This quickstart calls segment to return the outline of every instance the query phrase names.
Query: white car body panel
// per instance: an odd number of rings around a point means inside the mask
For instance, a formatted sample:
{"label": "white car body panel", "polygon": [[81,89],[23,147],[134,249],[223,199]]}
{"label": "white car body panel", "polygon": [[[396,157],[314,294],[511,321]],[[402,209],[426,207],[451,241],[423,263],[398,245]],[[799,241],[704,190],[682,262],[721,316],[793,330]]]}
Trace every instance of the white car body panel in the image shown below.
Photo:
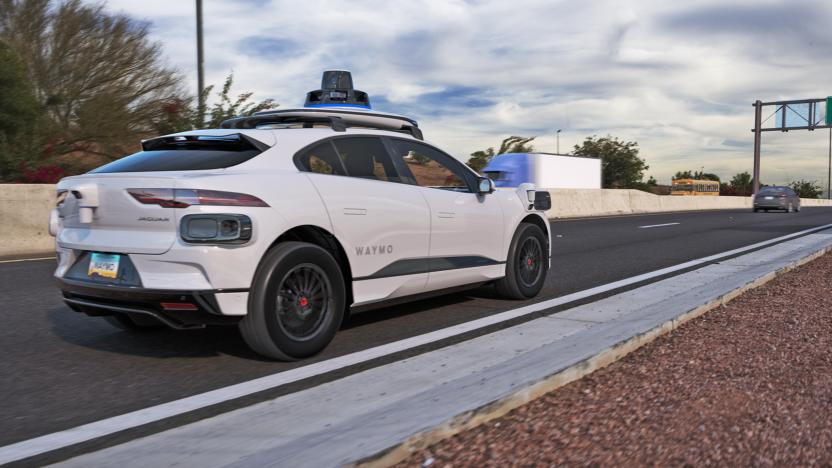
{"label": "white car body panel", "polygon": [[[419,188],[420,192],[426,199],[431,211],[430,242],[430,257],[468,257],[496,262],[505,262],[507,250],[502,230],[503,218],[501,203],[497,197],[457,192],[431,188]],[[432,272],[429,276],[428,289],[442,289],[492,279],[494,275],[487,272],[494,269],[493,264],[487,266]]]}
{"label": "white car body panel", "polygon": [[[58,211],[56,245],[59,261],[55,276],[62,279],[82,251],[126,254],[138,271],[143,288],[162,291],[214,291],[222,315],[246,315],[249,289],[259,263],[279,237],[297,227],[311,227],[333,235],[345,252],[353,278],[348,278],[355,306],[503,277],[509,242],[522,219],[531,215],[542,220],[548,234],[548,222],[541,212],[532,210],[516,190],[499,190],[489,194],[463,193],[399,183],[303,172],[296,167],[292,157],[300,150],[317,141],[336,136],[367,135],[412,138],[399,132],[351,128],[337,133],[327,128],[267,130],[223,129],[186,132],[177,135],[225,135],[242,133],[271,147],[250,160],[225,169],[172,172],[121,173],[93,173],[67,178],[58,183],[58,190],[78,190],[96,195],[78,200],[68,197]],[[253,221],[252,239],[244,244],[196,245],[183,242],[178,227],[184,216],[199,213],[247,214]],[[268,203],[269,207],[195,206],[172,208],[141,204],[125,191],[131,188],[170,188],[226,191],[252,195]],[[490,260],[489,264],[430,272],[419,270],[426,260],[447,257],[480,257]],[[83,201],[93,202],[91,223],[82,222],[81,210]],[[397,262],[412,269],[399,270],[390,266]],[[407,274],[384,274],[388,271],[403,271]]]}
{"label": "white car body panel", "polygon": [[426,286],[427,273],[385,278],[373,278],[387,266],[398,260],[428,257],[429,253],[430,222],[427,205],[416,186],[373,180],[366,180],[335,175],[313,174],[305,174],[316,186],[327,208],[335,236],[343,246],[350,263],[355,286],[354,295],[356,305],[379,300],[388,297],[395,297],[422,292]]}

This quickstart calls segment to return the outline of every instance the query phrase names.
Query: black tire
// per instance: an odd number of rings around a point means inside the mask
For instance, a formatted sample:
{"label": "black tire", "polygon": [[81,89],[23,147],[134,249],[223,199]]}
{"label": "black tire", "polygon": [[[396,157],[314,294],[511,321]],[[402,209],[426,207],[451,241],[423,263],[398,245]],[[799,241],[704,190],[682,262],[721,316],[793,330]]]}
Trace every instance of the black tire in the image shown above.
{"label": "black tire", "polygon": [[287,361],[302,359],[317,354],[330,343],[342,322],[345,306],[345,282],[339,265],[330,253],[317,245],[301,242],[284,242],[269,251],[261,262],[255,275],[248,301],[248,313],[239,324],[239,329],[244,339],[252,350],[268,358]]}
{"label": "black tire", "polygon": [[753,208],[753,212],[755,213],[759,212],[759,209],[757,208]]}
{"label": "black tire", "polygon": [[538,295],[545,282],[549,265],[548,252],[548,240],[541,228],[533,224],[521,223],[514,235],[509,250],[506,265],[506,275],[496,282],[496,290],[501,297],[509,299],[528,299]]}
{"label": "black tire", "polygon": [[114,326],[123,330],[134,332],[147,332],[159,330],[166,326],[154,318],[146,315],[138,314],[115,313],[112,315],[104,317],[107,322]]}

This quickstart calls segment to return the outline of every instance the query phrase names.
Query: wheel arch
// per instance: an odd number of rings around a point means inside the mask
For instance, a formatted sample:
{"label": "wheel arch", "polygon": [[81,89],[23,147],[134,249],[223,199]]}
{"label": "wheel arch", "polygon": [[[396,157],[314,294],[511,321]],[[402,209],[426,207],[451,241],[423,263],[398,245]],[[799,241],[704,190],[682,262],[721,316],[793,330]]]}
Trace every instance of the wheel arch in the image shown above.
{"label": "wheel arch", "polygon": [[266,251],[267,252],[282,242],[292,241],[307,242],[318,246],[328,251],[333,256],[340,266],[345,282],[346,296],[346,305],[349,307],[353,302],[352,273],[346,252],[341,243],[333,234],[326,229],[315,225],[300,225],[288,229],[273,241]]}
{"label": "wheel arch", "polygon": [[550,226],[548,221],[542,214],[538,213],[529,213],[519,222],[517,228],[521,223],[526,223],[535,225],[541,228],[543,231],[547,240],[547,244],[546,247],[548,251],[549,257],[551,257],[551,246],[552,242],[551,237]]}

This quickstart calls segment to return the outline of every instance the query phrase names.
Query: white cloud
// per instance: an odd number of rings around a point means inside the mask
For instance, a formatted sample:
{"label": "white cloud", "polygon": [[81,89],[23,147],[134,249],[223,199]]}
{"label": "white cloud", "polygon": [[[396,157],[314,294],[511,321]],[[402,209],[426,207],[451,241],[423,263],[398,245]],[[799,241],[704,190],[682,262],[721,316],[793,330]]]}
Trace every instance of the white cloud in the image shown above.
{"label": "white cloud", "polygon": [[[235,72],[237,90],[252,90],[258,99],[272,97],[285,106],[301,105],[306,91],[317,87],[322,69],[351,68],[357,88],[369,92],[383,110],[415,114],[429,139],[461,158],[513,134],[538,135],[539,150],[555,151],[554,130],[561,128],[562,152],[594,133],[638,141],[651,173],[664,183],[678,170],[701,168],[727,176],[751,168],[752,101],[756,99],[807,98],[832,94],[823,84],[832,69],[825,59],[832,50],[832,38],[826,39],[831,10],[823,1],[699,2],[630,1],[556,2],[543,0],[485,1],[367,1],[211,0],[205,2],[206,81],[220,84],[229,70]],[[109,8],[152,23],[152,36],[163,44],[168,60],[195,82],[194,2],[109,0]],[[792,178],[823,179],[827,141],[820,132],[792,132],[787,135],[764,135],[764,182],[782,182]],[[253,38],[274,40],[275,48],[257,48]]]}

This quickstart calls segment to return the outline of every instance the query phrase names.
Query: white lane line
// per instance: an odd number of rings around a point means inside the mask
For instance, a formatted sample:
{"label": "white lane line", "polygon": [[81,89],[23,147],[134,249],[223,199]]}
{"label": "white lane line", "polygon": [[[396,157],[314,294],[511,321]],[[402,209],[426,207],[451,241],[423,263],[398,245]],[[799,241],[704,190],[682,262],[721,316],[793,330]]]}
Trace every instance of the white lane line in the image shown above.
{"label": "white lane line", "polygon": [[32,261],[49,260],[53,260],[57,257],[52,256],[52,257],[31,258],[25,259],[1,260],[0,259],[0,264],[8,263],[12,263],[25,262]]}
{"label": "white lane line", "polygon": [[821,230],[832,228],[832,224],[829,224],[802,231],[650,272],[489,316],[424,334],[267,376],[166,403],[8,445],[0,448],[0,465],[23,459],[70,446],[224,402],[281,386],[395,353],[432,343],[520,317],[658,277],[704,264]]}
{"label": "white lane line", "polygon": [[675,223],[668,223],[652,225],[639,226],[638,228],[641,229],[670,226],[682,224],[678,222],[673,222]]}

